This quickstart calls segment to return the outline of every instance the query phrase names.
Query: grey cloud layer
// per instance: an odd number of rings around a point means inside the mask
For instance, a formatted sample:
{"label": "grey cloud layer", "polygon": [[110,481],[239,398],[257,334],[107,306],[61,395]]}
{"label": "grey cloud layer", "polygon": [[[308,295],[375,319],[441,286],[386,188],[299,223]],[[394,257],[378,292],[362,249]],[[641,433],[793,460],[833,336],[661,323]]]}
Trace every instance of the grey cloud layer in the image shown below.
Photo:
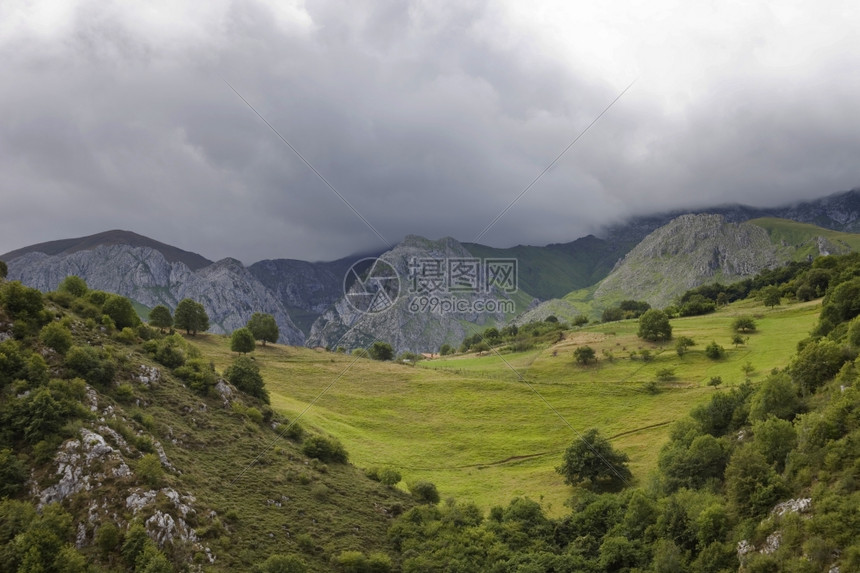
{"label": "grey cloud layer", "polygon": [[[563,58],[539,49],[539,30],[519,28],[489,4],[358,3],[314,2],[292,9],[248,1],[194,5],[168,13],[99,2],[77,2],[56,17],[53,29],[38,29],[27,16],[1,31],[0,113],[0,252],[41,241],[123,227],[213,258],[233,256],[246,261],[279,257],[321,259],[385,247],[221,81],[226,78],[392,243],[410,232],[431,237],[451,235],[468,242],[510,202],[625,86]],[[769,74],[765,63],[742,69],[704,69],[692,99],[679,109],[668,107],[647,74],[483,240],[498,245],[573,240],[605,223],[633,213],[679,206],[737,201],[762,205],[826,194],[860,184],[860,138],[852,125],[857,109],[856,54],[846,49],[845,56]],[[520,30],[516,41],[499,41],[514,30]]]}

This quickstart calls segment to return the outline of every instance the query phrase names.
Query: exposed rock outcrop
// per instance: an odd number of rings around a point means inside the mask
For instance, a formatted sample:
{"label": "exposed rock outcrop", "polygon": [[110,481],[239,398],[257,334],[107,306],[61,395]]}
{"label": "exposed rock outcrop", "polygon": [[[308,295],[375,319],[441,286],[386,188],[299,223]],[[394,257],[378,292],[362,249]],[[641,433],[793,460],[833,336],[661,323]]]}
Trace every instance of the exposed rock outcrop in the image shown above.
{"label": "exposed rock outcrop", "polygon": [[150,247],[137,247],[121,244],[97,245],[90,249],[52,255],[33,250],[8,261],[9,278],[43,291],[55,290],[65,276],[76,275],[84,279],[91,288],[118,293],[149,307],[164,304],[172,309],[184,298],[191,298],[203,304],[210,318],[211,332],[228,333],[244,325],[254,312],[272,313],[279,327],[281,342],[300,346],[304,341],[304,335],[293,323],[287,311],[273,293],[264,286],[236,259],[225,259],[192,271],[183,261],[170,262],[160,251]]}
{"label": "exposed rock outcrop", "polygon": [[[346,296],[342,297],[313,324],[307,345],[335,347],[342,346],[348,349],[367,346],[377,339],[390,343],[396,351],[435,352],[442,343],[459,344],[465,336],[480,332],[484,325],[504,322],[510,315],[499,309],[505,306],[512,307],[516,313],[516,305],[511,295],[495,287],[488,292],[470,293],[450,293],[444,290],[436,294],[440,298],[464,300],[465,312],[447,311],[440,306],[434,307],[421,305],[420,293],[411,293],[410,264],[422,259],[429,260],[468,259],[474,258],[459,242],[450,238],[433,241],[416,236],[408,236],[399,245],[379,257],[394,268],[399,279],[399,293],[392,306],[385,311],[374,313],[362,313],[352,306]],[[490,300],[489,307],[476,311],[472,302]],[[348,296],[354,295],[360,287],[355,283]],[[471,329],[466,324],[474,325]]]}
{"label": "exposed rock outcrop", "polygon": [[[792,260],[793,248],[774,245],[765,229],[754,224],[729,222],[721,215],[682,215],[650,234],[621,260],[610,274],[599,285],[594,294],[594,300],[605,307],[625,299],[645,300],[655,307],[664,307],[686,291],[701,285],[718,281],[727,284],[753,276],[767,269],[775,268]],[[819,252],[829,252],[829,243],[818,241]]]}

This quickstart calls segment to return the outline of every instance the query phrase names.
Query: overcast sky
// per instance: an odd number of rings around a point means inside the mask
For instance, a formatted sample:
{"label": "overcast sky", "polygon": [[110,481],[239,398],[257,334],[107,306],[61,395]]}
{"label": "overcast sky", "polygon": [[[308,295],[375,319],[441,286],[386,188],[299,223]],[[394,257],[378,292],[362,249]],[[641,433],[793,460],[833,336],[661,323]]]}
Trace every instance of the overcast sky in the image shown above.
{"label": "overcast sky", "polygon": [[[570,241],[631,214],[732,201],[763,206],[808,199],[860,186],[860,5],[856,2],[626,1],[608,3],[560,1],[462,2],[224,0],[123,2],[104,0],[6,1],[0,3],[0,252],[43,241],[90,234],[116,228],[131,230],[214,259],[232,255],[248,264],[262,258],[330,259],[360,251],[381,250],[410,233],[472,241],[632,82],[636,82],[480,241],[497,246]],[[383,236],[382,240],[225,84],[225,79]]]}

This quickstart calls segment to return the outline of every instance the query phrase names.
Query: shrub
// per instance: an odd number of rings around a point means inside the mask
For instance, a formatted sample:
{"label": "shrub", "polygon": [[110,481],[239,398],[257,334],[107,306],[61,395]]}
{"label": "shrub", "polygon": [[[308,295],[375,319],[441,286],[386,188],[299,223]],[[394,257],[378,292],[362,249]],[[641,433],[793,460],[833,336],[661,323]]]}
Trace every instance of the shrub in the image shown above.
{"label": "shrub", "polygon": [[238,389],[245,393],[258,398],[266,403],[269,403],[269,396],[264,386],[264,382],[259,370],[259,367],[254,360],[246,356],[240,356],[235,359],[233,363],[225,372],[226,379]]}
{"label": "shrub", "polygon": [[115,372],[115,364],[110,357],[89,346],[72,346],[66,354],[65,365],[74,375],[79,376],[91,384],[105,387],[112,382]]}
{"label": "shrub", "polygon": [[588,317],[584,315],[578,315],[573,319],[572,324],[573,326],[577,326],[577,327],[586,325],[589,321]]}
{"label": "shrub", "polygon": [[164,472],[159,458],[154,454],[146,454],[139,459],[135,465],[135,469],[138,476],[150,486],[155,487],[159,486],[164,475]]}
{"label": "shrub", "polygon": [[103,557],[107,556],[119,547],[121,540],[121,535],[119,530],[112,522],[106,522],[99,526],[96,532],[94,541],[96,545],[100,550]]}
{"label": "shrub", "polygon": [[656,378],[661,381],[669,381],[673,379],[675,375],[675,370],[672,368],[666,367],[668,368],[663,368],[658,370],[656,374]]}
{"label": "shrub", "polygon": [[573,353],[575,360],[578,364],[585,365],[589,364],[595,360],[596,356],[594,349],[587,345],[576,348]]}
{"label": "shrub", "polygon": [[714,360],[718,360],[724,358],[726,353],[724,348],[716,343],[717,342],[713,341],[705,347],[705,355],[709,358]]}
{"label": "shrub", "polygon": [[217,380],[216,374],[212,365],[203,359],[196,358],[187,361],[184,365],[179,367],[174,370],[174,374],[181,379],[186,382],[191,389],[200,394],[205,394],[216,384]]}
{"label": "shrub", "polygon": [[12,281],[3,284],[0,288],[0,302],[12,318],[26,320],[24,321],[38,319],[40,314],[44,307],[43,298],[41,292],[36,289],[27,287],[18,281]]}
{"label": "shrub", "polygon": [[87,294],[88,288],[86,282],[78,276],[74,275],[69,275],[60,283],[57,290],[61,292],[67,293],[76,298],[80,298]]}
{"label": "shrub", "polygon": [[47,346],[60,354],[65,354],[71,348],[73,341],[71,332],[59,322],[52,322],[41,329],[40,336],[41,342]]}
{"label": "shrub", "polygon": [[131,345],[136,343],[138,339],[136,330],[129,327],[124,327],[121,331],[117,333],[114,337],[116,340],[124,344]]}
{"label": "shrub", "polygon": [[676,341],[675,346],[676,353],[679,357],[684,355],[690,347],[695,345],[694,340],[686,336],[679,336]]}
{"label": "shrub", "polygon": [[392,347],[389,343],[380,341],[375,341],[368,350],[370,358],[381,361],[388,361],[393,359],[394,355],[394,351]]}
{"label": "shrub", "polygon": [[257,570],[261,573],[304,573],[308,570],[305,564],[299,557],[275,554],[270,556],[261,564],[257,566]]}
{"label": "shrub", "polygon": [[716,308],[716,303],[713,301],[700,294],[694,294],[680,307],[679,312],[680,316],[686,317],[689,316],[697,316],[707,314],[713,312]]}
{"label": "shrub", "polygon": [[143,348],[151,357],[159,363],[169,368],[176,368],[183,365],[186,360],[186,350],[187,344],[180,335],[175,334],[159,340],[150,340],[144,343]]}
{"label": "shrub", "polygon": [[399,471],[389,468],[385,468],[379,472],[379,481],[385,485],[391,487],[395,485],[401,481],[402,477]]}
{"label": "shrub", "polygon": [[344,463],[348,462],[348,455],[342,444],[334,438],[330,438],[321,436],[311,436],[304,441],[302,448],[303,453],[309,457],[318,459],[325,462]]}
{"label": "shrub", "polygon": [[418,502],[424,504],[438,504],[440,500],[440,496],[436,487],[433,483],[426,481],[418,481],[409,484],[409,491]]}

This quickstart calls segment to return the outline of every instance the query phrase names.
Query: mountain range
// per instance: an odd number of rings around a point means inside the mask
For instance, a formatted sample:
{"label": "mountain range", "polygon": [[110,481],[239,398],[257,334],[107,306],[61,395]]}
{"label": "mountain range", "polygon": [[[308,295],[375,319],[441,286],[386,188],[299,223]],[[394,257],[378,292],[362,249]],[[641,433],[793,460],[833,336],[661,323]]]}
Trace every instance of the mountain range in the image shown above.
{"label": "mountain range", "polygon": [[[9,278],[44,291],[54,290],[65,275],[79,275],[90,287],[125,295],[139,304],[142,315],[159,303],[174,308],[182,298],[191,298],[202,303],[210,316],[211,331],[224,334],[244,325],[253,312],[272,313],[279,326],[283,344],[355,348],[378,339],[389,341],[398,350],[435,352],[442,343],[456,343],[477,328],[505,323],[526,312],[538,318],[542,309],[557,308],[570,316],[576,313],[596,314],[600,308],[630,297],[661,307],[689,288],[708,282],[737,280],[791,260],[858,249],[855,232],[860,231],[860,188],[800,203],[769,208],[729,205],[640,216],[567,243],[498,248],[446,238],[434,241],[410,235],[388,252],[349,256],[328,263],[285,259],[265,260],[246,266],[231,257],[213,262],[200,255],[127,231],[114,230],[85,237],[41,243],[0,255],[9,266]],[[415,306],[415,296],[406,296],[416,261],[476,260],[484,262],[516,259],[516,292],[494,287],[457,296],[470,302],[466,311],[440,312]],[[395,268],[401,284],[400,296],[385,313],[362,314],[349,304],[350,283],[344,286],[349,267],[366,256],[377,256]],[[492,312],[475,312],[474,301],[491,302]]]}

